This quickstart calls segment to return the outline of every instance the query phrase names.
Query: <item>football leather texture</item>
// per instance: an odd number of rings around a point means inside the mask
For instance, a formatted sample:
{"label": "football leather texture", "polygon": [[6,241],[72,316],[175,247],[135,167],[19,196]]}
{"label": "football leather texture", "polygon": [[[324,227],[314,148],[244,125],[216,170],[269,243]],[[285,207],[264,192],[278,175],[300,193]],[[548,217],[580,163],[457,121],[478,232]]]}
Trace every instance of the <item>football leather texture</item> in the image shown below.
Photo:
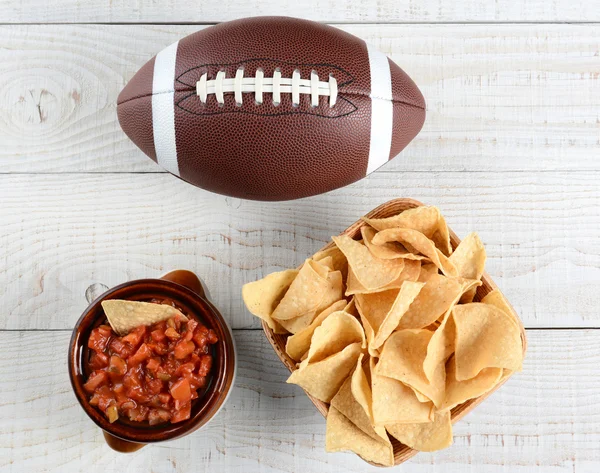
{"label": "football leather texture", "polygon": [[169,172],[194,185],[219,194],[254,200],[289,200],[323,193],[352,183],[364,177],[400,153],[419,132],[425,119],[425,101],[417,86],[404,71],[382,53],[369,46],[362,40],[337,28],[315,22],[285,17],[257,17],[222,23],[194,33],[167,47],[143,66],[120,93],[117,105],[118,119],[123,130],[142,151]]}

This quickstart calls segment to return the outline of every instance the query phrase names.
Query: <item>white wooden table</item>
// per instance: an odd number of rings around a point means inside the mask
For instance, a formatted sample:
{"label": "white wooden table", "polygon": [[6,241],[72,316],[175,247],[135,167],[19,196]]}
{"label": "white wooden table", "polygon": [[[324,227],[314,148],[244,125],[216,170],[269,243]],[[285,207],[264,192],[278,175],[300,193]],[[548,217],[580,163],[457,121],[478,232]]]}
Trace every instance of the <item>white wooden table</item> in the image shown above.
{"label": "white wooden table", "polygon": [[[434,454],[420,454],[400,469],[409,472],[598,472],[600,468],[600,8],[599,0],[384,0],[340,1],[259,0],[207,2],[183,0],[150,1],[6,0],[0,3],[0,395],[0,471],[15,473],[41,471],[69,472],[310,471],[369,471],[370,467],[353,455],[324,453],[325,422],[298,387],[285,384],[287,374],[241,301],[240,286],[270,271],[296,266],[357,217],[386,200],[405,195],[439,206],[460,236],[477,229],[488,248],[488,270],[519,312],[528,330],[530,347],[523,371],[455,428],[455,446]],[[141,65],[172,41],[214,22],[258,14],[288,14],[336,24],[387,52],[420,85],[428,104],[428,118],[421,134],[400,157],[364,181],[322,196],[286,203],[257,203],[222,197],[198,190],[161,171],[123,135],[116,120],[116,96]],[[214,301],[234,327],[239,350],[239,374],[235,390],[223,412],[206,429],[180,440],[145,448],[132,455],[117,455],[105,445],[100,430],[84,415],[71,391],[66,369],[67,345],[73,325],[86,305],[84,291],[93,284],[113,285],[133,278],[153,277],[172,268],[189,268],[206,279]]]}

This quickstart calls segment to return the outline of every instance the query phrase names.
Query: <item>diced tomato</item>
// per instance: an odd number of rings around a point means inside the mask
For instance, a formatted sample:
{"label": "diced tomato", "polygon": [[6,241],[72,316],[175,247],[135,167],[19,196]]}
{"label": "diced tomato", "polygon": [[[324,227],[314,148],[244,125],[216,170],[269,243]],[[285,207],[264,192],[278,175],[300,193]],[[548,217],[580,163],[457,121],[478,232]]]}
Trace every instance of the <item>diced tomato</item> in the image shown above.
{"label": "diced tomato", "polygon": [[121,339],[113,338],[109,344],[109,349],[114,353],[120,356],[125,359],[130,356],[134,349],[129,345],[122,342]]}
{"label": "diced tomato", "polygon": [[170,391],[171,395],[175,400],[185,402],[191,400],[191,390],[189,380],[184,378],[177,381],[171,386]]}
{"label": "diced tomato", "polygon": [[164,332],[164,330],[156,329],[158,330],[153,330],[150,335],[153,340],[157,342],[161,342],[165,340],[166,336]]}
{"label": "diced tomato", "polygon": [[114,355],[110,359],[110,363],[108,369],[109,373],[120,376],[124,375],[127,371],[127,363],[121,357]]}
{"label": "diced tomato", "polygon": [[143,339],[146,334],[147,327],[142,325],[135,328],[122,338],[122,342],[130,344],[133,350],[138,346]]}
{"label": "diced tomato", "polygon": [[175,345],[174,350],[174,355],[176,359],[184,359],[189,355],[193,353],[194,349],[196,348],[193,342],[183,340]]}
{"label": "diced tomato", "polygon": [[193,372],[195,368],[195,364],[189,362],[183,364],[178,367],[176,372],[176,376],[183,377],[189,377]]}
{"label": "diced tomato", "polygon": [[108,335],[99,327],[92,331],[88,340],[88,347],[96,352],[103,353],[110,339],[110,332]]}
{"label": "diced tomato", "polygon": [[108,381],[108,376],[106,372],[98,370],[93,372],[88,379],[88,380],[83,386],[84,389],[92,394],[98,387],[107,383]]}
{"label": "diced tomato", "polygon": [[106,411],[106,410],[110,405],[115,403],[115,398],[113,394],[108,386],[103,386],[98,389],[96,393],[99,397],[99,402],[98,406],[102,411]]}
{"label": "diced tomato", "polygon": [[202,355],[200,361],[200,365],[198,369],[198,374],[201,376],[207,376],[209,373],[211,369],[212,365],[212,357],[209,355]]}
{"label": "diced tomato", "polygon": [[210,344],[214,344],[218,342],[218,338],[215,332],[211,329],[209,329],[208,332],[208,343]]}
{"label": "diced tomato", "polygon": [[142,384],[141,379],[141,374],[137,368],[130,368],[123,378],[123,383],[126,388],[140,388]]}
{"label": "diced tomato", "polygon": [[195,328],[199,325],[197,321],[193,319],[189,319],[186,325],[186,332],[185,330],[184,335],[183,339],[186,341],[189,341],[193,339]]}
{"label": "diced tomato", "polygon": [[135,401],[139,404],[143,404],[147,403],[151,400],[152,396],[146,393],[140,389],[131,388],[126,391],[126,395],[131,399]]}
{"label": "diced tomato", "polygon": [[147,363],[146,366],[150,371],[156,372],[160,366],[160,361],[156,358],[150,358]]}
{"label": "diced tomato", "polygon": [[208,330],[205,326],[201,325],[195,330],[195,332],[193,338],[194,341],[199,348],[201,348],[207,344],[207,340]]}
{"label": "diced tomato", "polygon": [[155,342],[155,343],[150,342],[146,344],[152,349],[152,351],[157,355],[162,356],[167,354],[169,350],[167,345],[164,343],[159,342]]}
{"label": "diced tomato", "polygon": [[119,405],[120,409],[124,412],[130,409],[134,409],[137,405],[134,401],[130,400],[128,400]]}
{"label": "diced tomato", "polygon": [[187,323],[187,331],[194,332],[199,325],[199,322],[196,320],[192,318],[190,318]]}
{"label": "diced tomato", "polygon": [[206,384],[206,377],[204,376],[200,376],[195,374],[191,374],[189,380],[190,378],[191,385],[193,389],[203,388]]}
{"label": "diced tomato", "polygon": [[144,342],[139,348],[134,355],[130,356],[128,360],[130,365],[137,365],[149,358],[152,354],[152,351],[149,346]]}
{"label": "diced tomato", "polygon": [[190,418],[191,410],[191,402],[187,402],[187,403],[181,406],[174,412],[172,417],[171,418],[171,423],[175,423],[180,422],[186,420]]}
{"label": "diced tomato", "polygon": [[[166,337],[173,340],[175,339],[179,339],[180,337],[180,335],[175,328],[171,327],[168,327],[165,332]],[[170,319],[168,320],[173,320],[171,319]]]}
{"label": "diced tomato", "polygon": [[159,395],[158,393],[158,398],[163,406],[164,406],[168,405],[171,399],[171,395],[168,393],[160,393]]}
{"label": "diced tomato", "polygon": [[150,394],[156,395],[160,393],[163,387],[163,382],[159,379],[153,379],[146,382],[146,391]]}
{"label": "diced tomato", "polygon": [[145,406],[141,405],[139,405],[134,408],[129,410],[128,412],[128,416],[131,421],[140,422],[142,422],[146,420],[149,412],[149,408]]}
{"label": "diced tomato", "polygon": [[171,419],[171,414],[166,409],[160,409],[151,409],[148,414],[148,420],[150,425],[154,425],[167,422]]}
{"label": "diced tomato", "polygon": [[98,370],[104,368],[108,366],[108,356],[101,352],[92,351],[90,358],[90,367],[94,370]]}

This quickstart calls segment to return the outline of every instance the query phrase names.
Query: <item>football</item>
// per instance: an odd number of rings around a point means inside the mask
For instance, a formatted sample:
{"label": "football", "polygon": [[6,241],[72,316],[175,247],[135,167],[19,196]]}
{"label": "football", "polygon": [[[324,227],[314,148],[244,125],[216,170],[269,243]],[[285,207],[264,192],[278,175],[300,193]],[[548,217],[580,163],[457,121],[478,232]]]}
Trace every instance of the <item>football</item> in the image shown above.
{"label": "football", "polygon": [[364,177],[400,153],[421,129],[425,118],[425,101],[417,86],[399,66],[360,39],[339,29],[315,22],[285,17],[257,17],[221,23],[188,36],[162,50],[136,73],[119,95],[117,108],[120,125],[129,138],[148,156],[169,172],[194,185],[219,194],[254,200],[289,200],[318,194],[347,185]]}

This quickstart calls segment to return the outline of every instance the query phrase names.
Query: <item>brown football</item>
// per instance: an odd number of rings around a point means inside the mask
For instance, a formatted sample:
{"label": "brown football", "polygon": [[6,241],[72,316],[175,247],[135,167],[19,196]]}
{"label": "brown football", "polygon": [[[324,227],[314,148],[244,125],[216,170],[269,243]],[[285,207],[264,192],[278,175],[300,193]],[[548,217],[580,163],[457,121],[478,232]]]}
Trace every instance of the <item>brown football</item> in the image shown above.
{"label": "brown football", "polygon": [[425,102],[417,86],[395,63],[360,39],[336,28],[315,22],[285,17],[257,17],[223,23],[201,30],[167,47],[143,66],[122,91],[118,99],[118,118],[123,130],[143,152],[169,172],[194,185],[221,194],[253,200],[287,200],[318,194],[355,182],[381,166],[400,152],[419,133],[425,118]]}

